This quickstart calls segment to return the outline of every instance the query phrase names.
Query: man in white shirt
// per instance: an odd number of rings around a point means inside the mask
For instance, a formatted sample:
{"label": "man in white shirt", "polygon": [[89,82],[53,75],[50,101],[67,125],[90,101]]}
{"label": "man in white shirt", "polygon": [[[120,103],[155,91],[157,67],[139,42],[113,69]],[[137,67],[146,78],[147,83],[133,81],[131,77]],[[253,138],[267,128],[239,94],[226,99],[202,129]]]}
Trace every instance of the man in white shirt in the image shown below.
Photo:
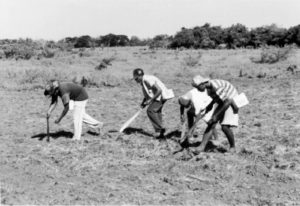
{"label": "man in white shirt", "polygon": [[156,132],[160,135],[156,138],[162,138],[164,137],[165,129],[163,125],[162,116],[162,110],[163,106],[166,101],[167,100],[174,97],[172,90],[167,89],[167,87],[156,77],[152,75],[145,75],[143,70],[139,68],[135,69],[134,68],[133,75],[135,81],[141,85],[144,96],[144,98],[141,104],[142,109],[143,108],[147,106],[148,106],[147,110],[147,114]]}
{"label": "man in white shirt", "polygon": [[[188,127],[190,130],[195,123],[196,125],[195,119],[199,113],[201,113],[212,100],[208,95],[206,91],[202,92],[198,91],[198,89],[194,88],[193,88],[185,94],[179,97],[178,101],[180,106],[180,118],[182,123],[186,122],[185,121],[185,110],[187,110],[186,114],[188,123]],[[208,113],[202,118],[206,123],[210,120],[210,119],[212,115],[212,111]],[[217,133],[215,129],[214,128],[213,135],[214,136],[216,140],[217,138]]]}

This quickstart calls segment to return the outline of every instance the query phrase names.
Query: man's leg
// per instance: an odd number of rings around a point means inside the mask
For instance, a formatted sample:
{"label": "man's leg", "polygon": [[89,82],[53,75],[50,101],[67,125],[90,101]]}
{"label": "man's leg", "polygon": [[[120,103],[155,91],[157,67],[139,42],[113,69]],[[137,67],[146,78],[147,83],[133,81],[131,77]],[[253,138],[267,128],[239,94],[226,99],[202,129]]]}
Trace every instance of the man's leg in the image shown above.
{"label": "man's leg", "polygon": [[216,128],[214,128],[212,132],[212,135],[214,140],[218,140],[218,134]]}
{"label": "man's leg", "polygon": [[222,125],[222,130],[226,136],[230,145],[230,148],[235,148],[235,144],[234,135],[229,125]]}
{"label": "man's leg", "polygon": [[84,104],[82,104],[82,102],[75,101],[74,104],[74,111],[73,115],[74,127],[74,134],[73,139],[76,140],[80,140],[82,131],[82,121],[84,113]]}
{"label": "man's leg", "polygon": [[206,146],[211,137],[212,137],[213,131],[215,128],[217,123],[212,124],[208,125],[208,126],[205,131],[203,137],[201,144],[198,149],[197,151],[200,152],[204,152]]}
{"label": "man's leg", "polygon": [[233,111],[232,107],[229,107],[226,111],[224,115],[222,122],[221,120],[222,130],[226,136],[230,145],[230,150],[231,152],[235,152],[235,145],[234,134],[231,128],[233,127],[237,127],[238,125],[238,121],[239,117],[237,113],[236,115]]}
{"label": "man's leg", "polygon": [[188,127],[189,129],[193,126],[195,117],[195,113],[193,109],[192,111],[191,109],[187,111],[187,115]]}
{"label": "man's leg", "polygon": [[162,134],[165,130],[162,123],[162,112],[163,102],[159,101],[153,101],[149,106],[147,110],[147,114],[156,132],[161,132]]}
{"label": "man's leg", "polygon": [[[86,124],[90,127],[94,129],[97,129],[97,133],[101,133],[100,132],[101,127],[102,129],[103,123],[95,119],[86,113],[86,111],[84,107],[83,122]],[[87,104],[87,99],[86,102]]]}

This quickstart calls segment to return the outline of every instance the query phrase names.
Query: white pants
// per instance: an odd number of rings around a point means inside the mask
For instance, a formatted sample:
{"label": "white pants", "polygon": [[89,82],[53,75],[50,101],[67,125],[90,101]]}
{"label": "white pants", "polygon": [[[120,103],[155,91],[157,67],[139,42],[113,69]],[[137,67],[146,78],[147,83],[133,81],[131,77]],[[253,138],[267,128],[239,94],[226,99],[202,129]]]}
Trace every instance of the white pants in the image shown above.
{"label": "white pants", "polygon": [[85,112],[85,108],[88,100],[83,100],[85,101],[74,101],[74,109],[73,113],[74,123],[74,134],[73,139],[80,140],[82,131],[82,121],[90,126],[95,126],[99,125],[100,122],[96,120],[90,116]]}

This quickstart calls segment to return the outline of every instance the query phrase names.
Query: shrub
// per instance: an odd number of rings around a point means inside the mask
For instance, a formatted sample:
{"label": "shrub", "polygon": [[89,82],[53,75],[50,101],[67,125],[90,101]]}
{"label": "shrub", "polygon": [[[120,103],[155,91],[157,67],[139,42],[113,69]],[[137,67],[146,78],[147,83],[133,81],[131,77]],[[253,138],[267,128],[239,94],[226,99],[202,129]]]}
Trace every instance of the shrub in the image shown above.
{"label": "shrub", "polygon": [[15,58],[16,60],[20,59],[24,59],[28,60],[33,56],[35,55],[35,52],[33,47],[25,45],[17,44],[13,44],[11,45],[6,45],[3,47],[2,48],[6,59],[7,58]]}
{"label": "shrub", "polygon": [[90,51],[84,50],[80,50],[79,55],[79,57],[88,57],[92,56],[92,53]]}
{"label": "shrub", "polygon": [[115,61],[115,57],[114,56],[107,58],[103,58],[98,66],[95,67],[95,70],[102,70],[106,68],[107,68],[108,65],[112,65],[111,63],[114,59]]}
{"label": "shrub", "polygon": [[272,64],[281,61],[286,60],[292,52],[293,49],[290,45],[289,47],[279,48],[273,47],[269,47],[263,48],[259,58],[257,59],[251,57],[250,60],[255,63],[265,63]]}
{"label": "shrub", "polygon": [[188,66],[189,67],[193,67],[199,64],[199,60],[201,59],[202,54],[200,53],[199,52],[197,56],[193,56],[189,54],[188,56],[183,59],[184,63],[184,65]]}
{"label": "shrub", "polygon": [[44,48],[44,49],[42,53],[43,57],[48,58],[53,58],[55,55],[55,51],[53,50],[47,49],[49,48]]}
{"label": "shrub", "polygon": [[1,48],[0,50],[0,59],[2,59],[6,58],[5,53]]}

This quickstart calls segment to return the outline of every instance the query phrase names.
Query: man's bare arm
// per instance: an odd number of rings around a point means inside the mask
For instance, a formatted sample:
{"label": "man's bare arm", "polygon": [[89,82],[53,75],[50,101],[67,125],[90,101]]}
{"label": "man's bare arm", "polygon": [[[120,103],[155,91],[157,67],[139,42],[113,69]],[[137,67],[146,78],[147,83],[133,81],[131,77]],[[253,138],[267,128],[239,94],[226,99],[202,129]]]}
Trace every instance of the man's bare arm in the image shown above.
{"label": "man's bare arm", "polygon": [[49,108],[47,112],[47,117],[48,119],[55,108],[57,104],[57,97],[52,97],[51,102]]}
{"label": "man's bare arm", "polygon": [[64,105],[64,108],[60,116],[55,122],[55,123],[59,123],[62,119],[67,113],[69,110],[69,106],[70,98],[69,94],[64,94],[62,97],[62,101]]}

